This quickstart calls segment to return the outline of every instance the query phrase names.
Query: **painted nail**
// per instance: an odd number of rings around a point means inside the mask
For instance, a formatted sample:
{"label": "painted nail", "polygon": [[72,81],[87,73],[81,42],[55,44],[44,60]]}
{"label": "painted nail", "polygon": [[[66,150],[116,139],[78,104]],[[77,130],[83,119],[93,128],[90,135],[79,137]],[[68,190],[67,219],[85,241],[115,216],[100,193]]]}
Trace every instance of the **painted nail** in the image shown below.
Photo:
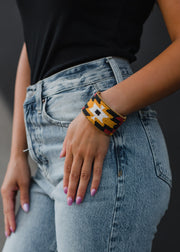
{"label": "painted nail", "polygon": [[76,204],[80,204],[82,200],[82,199],[79,195],[76,199]]}
{"label": "painted nail", "polygon": [[24,205],[23,203],[23,210],[26,212],[30,211],[29,210],[29,204],[25,203]]}
{"label": "painted nail", "polygon": [[62,150],[59,157],[61,158],[62,156],[63,150]]}
{"label": "painted nail", "polygon": [[68,205],[72,205],[72,204],[73,201],[71,197],[68,197],[67,201]]}
{"label": "painted nail", "polygon": [[64,193],[67,194],[68,188],[69,187],[64,187]]}
{"label": "painted nail", "polygon": [[91,192],[91,196],[94,196],[96,192],[96,189],[92,189]]}
{"label": "painted nail", "polygon": [[5,236],[8,237],[8,234],[5,230]]}
{"label": "painted nail", "polygon": [[11,226],[10,228],[11,232],[14,232],[13,228]]}

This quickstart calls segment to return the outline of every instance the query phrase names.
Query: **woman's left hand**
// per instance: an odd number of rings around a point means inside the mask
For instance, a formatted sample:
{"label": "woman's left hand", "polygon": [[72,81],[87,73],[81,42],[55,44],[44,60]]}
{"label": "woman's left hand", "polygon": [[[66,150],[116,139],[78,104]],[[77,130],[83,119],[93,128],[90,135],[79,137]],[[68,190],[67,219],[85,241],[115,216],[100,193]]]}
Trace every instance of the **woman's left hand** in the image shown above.
{"label": "woman's left hand", "polygon": [[82,203],[91,175],[91,169],[93,165],[93,177],[91,187],[91,195],[94,195],[98,188],[100,182],[102,171],[103,166],[103,162],[109,147],[110,137],[94,126],[85,116],[82,111],[70,124],[68,128],[66,136],[63,143],[63,148],[61,152],[60,157],[65,156],[63,184],[64,192],[67,193],[67,201],[68,205],[71,205],[75,198],[76,191],[77,191],[76,202],[78,204]]}

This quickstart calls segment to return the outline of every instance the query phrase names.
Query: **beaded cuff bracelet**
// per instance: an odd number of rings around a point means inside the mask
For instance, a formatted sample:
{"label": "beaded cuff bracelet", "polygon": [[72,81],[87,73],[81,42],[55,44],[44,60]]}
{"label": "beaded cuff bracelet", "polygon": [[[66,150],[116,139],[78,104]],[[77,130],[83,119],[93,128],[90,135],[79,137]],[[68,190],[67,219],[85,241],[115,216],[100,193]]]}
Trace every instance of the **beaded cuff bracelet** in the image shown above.
{"label": "beaded cuff bracelet", "polygon": [[126,120],[127,116],[126,116],[119,114],[110,108],[102,99],[100,95],[101,91],[97,91],[89,101],[83,106],[81,110],[89,121],[93,123],[96,127],[102,131],[107,135],[112,135],[122,123]]}

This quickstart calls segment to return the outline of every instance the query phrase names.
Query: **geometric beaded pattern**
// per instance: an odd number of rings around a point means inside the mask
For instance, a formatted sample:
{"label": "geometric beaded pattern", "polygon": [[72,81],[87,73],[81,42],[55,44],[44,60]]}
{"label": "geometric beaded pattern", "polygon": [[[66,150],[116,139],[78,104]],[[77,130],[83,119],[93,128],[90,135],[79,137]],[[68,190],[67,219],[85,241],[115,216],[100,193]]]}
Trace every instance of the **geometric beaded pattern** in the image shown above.
{"label": "geometric beaded pattern", "polygon": [[109,107],[102,99],[100,95],[100,90],[93,95],[93,96],[83,107],[81,110],[87,118],[90,121],[99,129],[108,135],[112,135],[122,123],[126,120],[127,116],[121,115],[116,112]]}

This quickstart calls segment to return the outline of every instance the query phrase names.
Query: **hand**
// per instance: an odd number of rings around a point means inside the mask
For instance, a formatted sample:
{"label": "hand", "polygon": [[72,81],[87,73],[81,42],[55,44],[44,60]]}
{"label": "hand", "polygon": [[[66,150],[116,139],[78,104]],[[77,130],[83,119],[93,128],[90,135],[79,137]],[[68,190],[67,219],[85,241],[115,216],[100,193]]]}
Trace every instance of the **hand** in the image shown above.
{"label": "hand", "polygon": [[15,218],[15,209],[16,195],[18,190],[20,190],[20,199],[21,205],[24,211],[27,212],[29,208],[29,193],[30,173],[30,169],[28,163],[27,157],[22,155],[22,156],[15,159],[10,159],[7,169],[5,177],[1,188],[1,192],[3,201],[4,219],[5,225],[5,233],[6,237],[10,235],[11,233],[15,231],[16,227]]}
{"label": "hand", "polygon": [[[93,164],[93,178],[91,188],[96,190],[90,195],[94,195],[97,190],[99,185],[102,172],[103,164],[104,159],[108,150],[109,143],[110,141],[110,137],[100,130],[95,127],[85,116],[82,111],[70,124],[68,128],[66,136],[63,143],[63,148],[60,157],[66,156],[65,161],[64,167],[64,171],[63,186],[65,193],[67,193],[68,205],[71,205],[74,200],[76,191],[77,190],[76,204],[82,203],[91,175],[91,169]],[[76,189],[78,185],[78,190]]]}

